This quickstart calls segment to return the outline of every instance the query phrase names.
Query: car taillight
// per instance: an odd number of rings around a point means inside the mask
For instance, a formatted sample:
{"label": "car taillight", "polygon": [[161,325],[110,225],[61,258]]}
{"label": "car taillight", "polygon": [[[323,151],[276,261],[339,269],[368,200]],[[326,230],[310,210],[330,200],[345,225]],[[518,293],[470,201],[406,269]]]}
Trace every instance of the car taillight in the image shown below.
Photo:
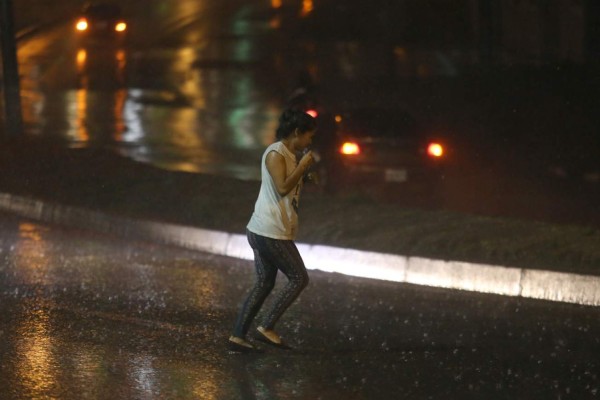
{"label": "car taillight", "polygon": [[316,118],[318,116],[318,112],[317,111],[313,109],[310,109],[306,111],[305,110],[306,114],[307,114],[314,118]]}
{"label": "car taillight", "polygon": [[86,19],[84,18],[82,18],[78,20],[76,24],[76,29],[79,31],[84,31],[88,29],[88,23]]}
{"label": "car taillight", "polygon": [[427,150],[427,154],[432,157],[437,158],[441,158],[444,154],[444,149],[442,145],[438,143],[433,142],[428,145]]}
{"label": "car taillight", "polygon": [[342,155],[356,155],[360,154],[360,147],[357,143],[353,142],[345,142],[340,146],[339,151]]}
{"label": "car taillight", "polygon": [[115,25],[115,31],[120,32],[124,32],[127,28],[127,26],[125,22],[120,22]]}

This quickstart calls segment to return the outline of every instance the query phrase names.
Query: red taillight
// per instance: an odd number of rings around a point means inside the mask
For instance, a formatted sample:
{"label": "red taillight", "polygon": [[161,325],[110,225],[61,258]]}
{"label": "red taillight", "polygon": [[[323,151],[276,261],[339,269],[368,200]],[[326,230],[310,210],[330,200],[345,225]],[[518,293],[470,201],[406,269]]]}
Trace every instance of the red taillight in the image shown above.
{"label": "red taillight", "polygon": [[339,152],[343,155],[356,155],[360,154],[360,147],[357,143],[351,142],[344,142],[341,146],[339,150]]}
{"label": "red taillight", "polygon": [[88,23],[86,19],[85,18],[81,18],[77,21],[76,25],[76,29],[79,31],[83,31],[87,30],[88,26]]}
{"label": "red taillight", "polygon": [[427,154],[432,157],[438,158],[443,156],[444,154],[444,149],[442,145],[438,143],[430,143],[427,148]]}
{"label": "red taillight", "polygon": [[311,117],[316,118],[318,116],[318,112],[317,111],[313,109],[310,109],[306,111],[306,114],[310,115]]}

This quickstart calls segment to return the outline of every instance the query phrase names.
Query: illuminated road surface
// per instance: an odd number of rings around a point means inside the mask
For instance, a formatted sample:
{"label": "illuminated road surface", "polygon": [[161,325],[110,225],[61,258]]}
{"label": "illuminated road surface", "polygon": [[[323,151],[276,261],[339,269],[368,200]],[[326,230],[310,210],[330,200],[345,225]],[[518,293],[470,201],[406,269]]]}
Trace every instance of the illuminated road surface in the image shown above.
{"label": "illuminated road surface", "polygon": [[82,232],[57,229],[2,215],[0,221],[0,385],[3,399],[60,398],[65,399],[130,398],[227,399],[285,399],[476,398],[495,399],[518,398],[594,398],[600,389],[599,340],[599,309],[467,293],[364,280],[311,271],[311,284],[280,322],[278,330],[297,350],[266,349],[265,353],[256,355],[231,354],[223,347],[238,305],[252,280],[252,263],[143,243],[119,240]]}
{"label": "illuminated road surface", "polygon": [[280,110],[281,95],[262,42],[251,34],[267,22],[257,27],[249,26],[242,7],[224,12],[220,7],[208,8],[204,2],[180,0],[166,8],[163,2],[143,2],[133,7],[127,44],[119,44],[106,38],[83,42],[68,22],[30,36],[20,42],[18,52],[22,78],[24,118],[27,134],[65,141],[69,146],[105,146],[136,159],[167,168],[186,171],[217,173],[248,179],[258,179],[259,171],[257,164],[261,152],[271,141]]}

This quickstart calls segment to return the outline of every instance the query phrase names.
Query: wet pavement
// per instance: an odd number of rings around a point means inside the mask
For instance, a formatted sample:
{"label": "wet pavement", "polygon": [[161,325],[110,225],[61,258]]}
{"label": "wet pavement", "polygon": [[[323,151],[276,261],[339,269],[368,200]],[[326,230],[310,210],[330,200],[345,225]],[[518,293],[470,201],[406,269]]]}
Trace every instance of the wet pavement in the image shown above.
{"label": "wet pavement", "polygon": [[[0,214],[0,398],[221,399],[285,399],[474,398],[479,399],[598,398],[600,387],[598,308],[475,294],[359,279],[311,271],[311,284],[280,323],[279,331],[297,350],[286,352],[269,349],[258,355],[229,354],[224,345],[238,306],[252,279],[252,266],[249,262],[41,225]],[[232,3],[226,13],[204,8],[207,3],[179,0],[169,9],[160,2],[137,2],[139,28],[160,20],[162,29],[139,30],[138,42],[125,49],[81,49],[76,46],[69,23],[55,25],[20,42],[19,51],[23,81],[24,117],[28,136],[53,138],[70,146],[114,148],[121,154],[173,170],[224,174],[245,179],[256,179],[258,156],[271,137],[281,103],[297,70],[308,67],[322,78],[323,100],[346,107],[348,99],[387,101],[380,89],[388,85],[398,94],[397,103],[410,106],[434,121],[438,112],[453,115],[460,79],[441,87],[436,80],[392,87],[381,77],[391,49],[344,41],[297,42],[298,46],[287,46],[269,13],[260,18]],[[569,189],[541,190],[533,197],[531,179],[514,175],[501,158],[497,169],[491,169],[489,157],[502,152],[476,152],[464,147],[457,175],[466,176],[462,185],[448,186],[458,205],[481,205],[489,215],[508,202],[495,193],[509,187],[529,214],[542,208],[537,198],[561,205],[548,192],[574,193],[556,215],[579,211],[578,220],[590,219],[595,203]],[[480,114],[476,107],[457,114],[469,135],[505,136],[506,125],[500,113],[480,127],[467,116]],[[409,64],[422,65],[428,56],[397,47],[394,51],[400,69]],[[466,198],[485,191],[488,186],[495,190],[485,201]],[[340,76],[337,86],[329,79]]]}
{"label": "wet pavement", "polygon": [[436,289],[361,279],[312,271],[310,285],[282,319],[277,329],[296,350],[286,351],[268,348],[260,355],[231,354],[224,343],[240,303],[253,278],[252,263],[147,243],[125,241],[74,230],[62,230],[3,215],[0,219],[0,305],[0,386],[6,399],[56,398],[167,399],[267,399],[484,398],[488,399],[595,398],[600,390],[598,352],[599,309],[593,308]]}

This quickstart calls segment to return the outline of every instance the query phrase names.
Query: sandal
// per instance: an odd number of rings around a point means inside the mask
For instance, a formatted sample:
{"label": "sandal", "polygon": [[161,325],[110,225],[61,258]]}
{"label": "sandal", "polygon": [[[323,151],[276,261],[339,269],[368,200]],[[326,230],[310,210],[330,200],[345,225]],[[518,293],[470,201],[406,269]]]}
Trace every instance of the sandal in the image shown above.
{"label": "sandal", "polygon": [[247,341],[238,337],[230,336],[228,340],[228,346],[229,350],[234,352],[241,353],[259,353],[263,351],[253,345]]}
{"label": "sandal", "polygon": [[[256,331],[260,334],[256,335],[256,339],[262,342],[278,348],[289,350],[293,348],[279,339],[279,341],[274,341],[272,337],[269,337],[269,331],[261,326],[259,326]],[[273,331],[272,333],[279,337]]]}

